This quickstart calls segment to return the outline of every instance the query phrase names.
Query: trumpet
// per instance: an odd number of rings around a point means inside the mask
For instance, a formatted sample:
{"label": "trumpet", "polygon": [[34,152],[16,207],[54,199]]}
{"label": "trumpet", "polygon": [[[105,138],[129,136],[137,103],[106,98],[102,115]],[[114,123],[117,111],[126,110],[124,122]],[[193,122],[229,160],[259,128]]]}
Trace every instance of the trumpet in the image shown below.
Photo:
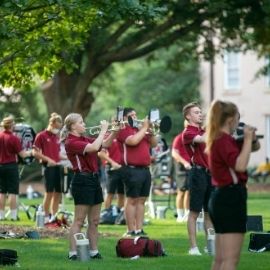
{"label": "trumpet", "polygon": [[[119,121],[115,122],[109,123],[108,130],[106,131],[110,132],[114,131],[118,131],[124,127],[124,125],[128,122],[126,121]],[[86,130],[88,130],[89,134],[93,136],[98,135],[100,133],[101,129],[101,125],[96,125],[98,126],[86,127]]]}

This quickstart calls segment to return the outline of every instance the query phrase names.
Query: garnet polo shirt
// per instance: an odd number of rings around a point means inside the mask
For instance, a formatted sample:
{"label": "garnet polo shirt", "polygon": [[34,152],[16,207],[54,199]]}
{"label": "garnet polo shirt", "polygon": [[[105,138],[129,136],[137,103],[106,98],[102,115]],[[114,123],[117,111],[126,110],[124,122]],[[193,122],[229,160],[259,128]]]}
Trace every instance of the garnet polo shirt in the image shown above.
{"label": "garnet polo shirt", "polygon": [[194,138],[198,135],[202,136],[203,135],[205,131],[201,128],[189,125],[188,125],[184,131],[183,134],[183,142],[186,148],[188,153],[192,153],[192,163],[203,167],[208,168],[208,163],[207,156],[205,153],[205,143],[195,143],[193,142]]}
{"label": "garnet polo shirt", "polygon": [[37,135],[34,142],[34,146],[41,150],[43,155],[44,155],[50,158],[56,162],[57,164],[60,160],[60,143],[58,135],[54,134],[51,132],[47,130],[44,130],[37,134]]}
{"label": "garnet polo shirt", "polygon": [[121,164],[122,160],[122,158],[119,142],[118,143],[117,139],[114,139],[111,146],[108,149],[109,156],[111,159],[119,164]]}
{"label": "garnet polo shirt", "polygon": [[9,131],[4,131],[0,132],[0,164],[4,164],[17,162],[17,154],[23,150],[22,147],[21,143],[19,138],[11,132]]}
{"label": "garnet polo shirt", "polygon": [[76,136],[71,134],[70,133],[65,141],[65,147],[68,158],[72,164],[73,170],[73,171],[78,172],[94,172],[94,173],[98,172],[98,164],[97,153],[95,152],[85,153],[85,149],[88,144],[92,144],[95,139],[93,138],[82,136]]}
{"label": "garnet polo shirt", "polygon": [[[222,132],[222,136],[215,140],[211,148],[209,159],[209,165],[212,177],[212,184],[215,186],[222,186],[229,185],[233,183],[233,179],[229,170],[230,167],[234,170],[237,158],[241,150],[241,147],[231,135]],[[246,183],[248,178],[247,173],[239,173],[235,171],[235,172],[240,183]]]}
{"label": "garnet polo shirt", "polygon": [[144,137],[137,145],[133,146],[126,145],[125,142],[128,137],[133,135],[137,133],[139,131],[135,128],[128,126],[127,125],[124,129],[120,130],[117,137],[118,141],[122,144],[123,157],[125,166],[126,165],[139,166],[149,166],[151,161],[150,154],[150,135],[145,135]]}
{"label": "garnet polo shirt", "polygon": [[185,147],[183,143],[183,132],[179,134],[174,138],[172,146],[172,148],[178,151],[180,156],[188,162],[190,163],[191,159],[190,161],[191,158],[187,152]]}

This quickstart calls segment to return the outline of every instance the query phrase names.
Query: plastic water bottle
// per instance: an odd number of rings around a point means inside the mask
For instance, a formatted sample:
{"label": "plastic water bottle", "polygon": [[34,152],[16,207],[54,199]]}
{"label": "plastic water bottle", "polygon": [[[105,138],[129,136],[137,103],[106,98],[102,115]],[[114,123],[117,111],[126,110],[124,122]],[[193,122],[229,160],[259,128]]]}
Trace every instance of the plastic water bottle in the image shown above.
{"label": "plastic water bottle", "polygon": [[204,216],[203,212],[200,212],[196,222],[196,226],[197,232],[204,231]]}
{"label": "plastic water bottle", "polygon": [[89,248],[89,241],[85,236],[83,233],[77,233],[73,235],[76,241],[76,246],[78,259],[81,261],[88,261],[90,259]]}
{"label": "plastic water bottle", "polygon": [[43,210],[42,205],[39,205],[36,215],[36,226],[39,228],[44,228],[45,220],[45,212]]}
{"label": "plastic water bottle", "polygon": [[27,194],[27,199],[33,199],[33,191],[34,191],[31,185],[28,185],[26,192]]}
{"label": "plastic water bottle", "polygon": [[216,255],[215,254],[215,230],[213,228],[209,228],[207,231],[207,244],[208,254],[212,256]]}
{"label": "plastic water bottle", "polygon": [[113,216],[117,216],[118,214],[117,206],[113,205],[112,208],[112,214]]}

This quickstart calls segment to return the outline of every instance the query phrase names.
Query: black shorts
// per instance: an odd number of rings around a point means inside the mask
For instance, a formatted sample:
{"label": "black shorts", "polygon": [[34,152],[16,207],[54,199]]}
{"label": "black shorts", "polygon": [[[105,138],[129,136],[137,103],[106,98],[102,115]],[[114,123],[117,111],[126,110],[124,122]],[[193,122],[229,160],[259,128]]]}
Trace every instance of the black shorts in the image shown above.
{"label": "black shorts", "polygon": [[126,197],[138,198],[139,197],[148,197],[150,192],[151,184],[151,176],[150,171],[148,167],[132,167],[126,166],[123,170],[125,174],[124,180],[124,184],[125,192]]}
{"label": "black shorts", "polygon": [[81,172],[83,173],[75,173],[71,183],[71,193],[73,197],[75,206],[76,205],[94,205],[101,204],[103,201],[103,195],[102,190],[98,176],[98,174],[88,173]]}
{"label": "black shorts", "polygon": [[18,164],[16,163],[8,163],[10,164],[6,164],[0,165],[0,193],[7,194],[19,194],[19,173]]}
{"label": "black shorts", "polygon": [[123,180],[124,176],[123,169],[122,167],[116,170],[108,170],[107,175],[108,173],[107,183],[106,188],[107,186],[107,193],[112,194],[116,194],[114,193],[120,194],[124,194],[124,187]]}
{"label": "black shorts", "polygon": [[215,188],[211,195],[209,203],[209,214],[215,229],[216,233],[246,233],[247,211],[247,192],[246,188],[242,185],[232,185],[225,187],[219,188]]}
{"label": "black shorts", "polygon": [[190,170],[189,179],[190,201],[190,210],[196,212],[201,212],[202,208],[206,212],[208,212],[208,204],[212,189],[213,189],[211,183],[211,177],[209,173],[209,171],[204,168],[191,167],[193,168]]}
{"label": "black shorts", "polygon": [[60,166],[54,166],[48,167],[46,166],[44,170],[45,188],[46,192],[56,192],[61,193],[63,189],[62,186],[62,180],[63,176],[62,167]]}
{"label": "black shorts", "polygon": [[183,191],[183,192],[189,190],[189,171],[180,171],[179,173],[175,175],[176,186],[178,190]]}

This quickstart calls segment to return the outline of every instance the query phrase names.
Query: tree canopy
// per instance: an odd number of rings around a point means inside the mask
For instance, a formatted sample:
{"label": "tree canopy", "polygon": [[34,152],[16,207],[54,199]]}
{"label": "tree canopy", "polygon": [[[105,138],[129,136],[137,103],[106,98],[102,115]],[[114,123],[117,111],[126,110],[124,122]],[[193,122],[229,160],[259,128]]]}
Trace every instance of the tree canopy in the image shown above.
{"label": "tree canopy", "polygon": [[170,46],[179,40],[178,61],[181,61],[181,56],[187,49],[191,56],[210,58],[224,48],[235,47],[242,50],[255,49],[260,53],[268,53],[270,41],[270,1],[256,0],[159,0],[101,0],[97,1],[77,0],[4,0],[0,5],[0,78],[1,86],[12,86],[16,88],[30,85],[33,80],[40,78],[47,81],[43,88],[43,94],[49,112],[56,111],[64,115],[73,110],[81,113],[85,116],[89,111],[94,100],[94,95],[91,89],[94,80],[114,63],[127,61],[148,55],[161,48]]}

